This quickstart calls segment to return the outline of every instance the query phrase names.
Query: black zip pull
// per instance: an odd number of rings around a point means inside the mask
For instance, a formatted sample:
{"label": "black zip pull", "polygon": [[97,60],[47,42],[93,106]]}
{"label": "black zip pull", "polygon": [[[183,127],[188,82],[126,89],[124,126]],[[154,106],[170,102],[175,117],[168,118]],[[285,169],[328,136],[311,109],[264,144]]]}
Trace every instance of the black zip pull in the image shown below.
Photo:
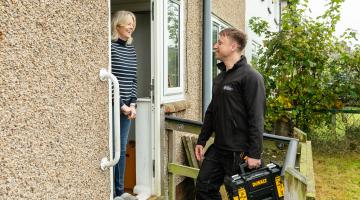
{"label": "black zip pull", "polygon": [[235,120],[233,118],[232,121],[235,128],[237,128],[237,125]]}

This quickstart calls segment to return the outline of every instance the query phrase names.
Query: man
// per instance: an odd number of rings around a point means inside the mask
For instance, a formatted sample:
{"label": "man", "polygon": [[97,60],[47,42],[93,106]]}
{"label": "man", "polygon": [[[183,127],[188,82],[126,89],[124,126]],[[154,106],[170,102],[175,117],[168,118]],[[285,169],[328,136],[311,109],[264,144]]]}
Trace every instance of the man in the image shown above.
{"label": "man", "polygon": [[246,35],[242,31],[232,28],[228,28],[221,31],[219,39],[214,45],[216,58],[222,62],[217,65],[221,72],[214,80],[212,100],[207,109],[205,116],[204,123],[195,148],[195,152],[197,160],[203,159],[203,148],[211,135],[215,131],[215,138],[214,143],[207,151],[198,176],[196,186],[196,200],[206,200],[221,199],[219,189],[224,179],[225,174],[231,176],[238,172],[240,163],[247,162],[248,168],[253,169],[260,167],[261,161],[260,159],[262,151],[262,138],[264,122],[265,102],[265,90],[263,77],[247,63],[246,58],[241,54],[246,44]]}

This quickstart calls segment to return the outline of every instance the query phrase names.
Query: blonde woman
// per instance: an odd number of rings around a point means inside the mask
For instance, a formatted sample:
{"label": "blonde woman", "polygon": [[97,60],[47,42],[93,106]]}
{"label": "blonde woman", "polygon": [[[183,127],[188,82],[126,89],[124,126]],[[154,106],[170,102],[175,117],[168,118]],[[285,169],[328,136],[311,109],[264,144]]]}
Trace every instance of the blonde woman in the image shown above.
{"label": "blonde woman", "polygon": [[127,144],[129,129],[132,119],[135,119],[136,115],[137,85],[137,80],[136,76],[137,70],[137,59],[135,49],[132,44],[132,34],[136,26],[136,19],[134,13],[127,11],[117,11],[112,18],[112,33],[111,56],[112,72],[117,78],[119,82],[120,94],[120,106],[121,110],[120,123],[121,124],[120,137],[121,142],[120,159],[114,168],[115,180],[115,196],[119,196],[121,197],[116,199],[137,199],[128,193],[124,193],[124,181],[126,145]]}

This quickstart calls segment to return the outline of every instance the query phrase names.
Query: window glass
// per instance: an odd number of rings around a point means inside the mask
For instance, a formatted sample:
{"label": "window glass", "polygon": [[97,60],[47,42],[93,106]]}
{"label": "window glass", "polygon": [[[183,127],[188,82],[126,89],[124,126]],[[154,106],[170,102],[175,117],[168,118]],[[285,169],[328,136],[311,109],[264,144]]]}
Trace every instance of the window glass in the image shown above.
{"label": "window glass", "polygon": [[[224,21],[214,16],[212,18],[212,41],[213,45],[217,42],[219,35],[220,31],[226,28],[230,27],[230,25]],[[213,48],[212,55],[212,79],[214,79],[220,72],[217,67],[217,63],[220,61],[216,59],[214,50]]]}
{"label": "window glass", "polygon": [[[218,38],[218,37],[220,26],[218,23],[214,22],[213,21],[212,30],[212,43],[213,45],[217,42]],[[215,52],[213,48],[212,55],[212,79],[213,79],[217,76],[218,72],[217,67],[217,62],[218,62],[215,56]]]}
{"label": "window glass", "polygon": [[168,48],[168,64],[167,62],[168,68],[168,88],[171,88],[180,87],[180,5],[169,0],[168,5],[168,44],[167,42]]}

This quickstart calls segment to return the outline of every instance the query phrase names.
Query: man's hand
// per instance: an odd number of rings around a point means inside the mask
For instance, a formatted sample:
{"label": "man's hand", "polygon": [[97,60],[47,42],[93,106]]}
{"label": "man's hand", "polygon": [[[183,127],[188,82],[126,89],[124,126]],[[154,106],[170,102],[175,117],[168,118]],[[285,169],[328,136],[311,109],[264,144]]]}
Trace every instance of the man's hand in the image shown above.
{"label": "man's hand", "polygon": [[131,112],[131,108],[128,106],[124,104],[121,108],[121,112],[125,115],[129,115]]}
{"label": "man's hand", "polygon": [[195,148],[195,154],[196,158],[198,161],[202,160],[204,156],[203,155],[203,146],[201,145],[196,145]]}
{"label": "man's hand", "polygon": [[130,111],[131,109],[129,116],[128,114],[128,119],[135,119],[136,117],[136,110],[135,106],[130,106]]}
{"label": "man's hand", "polygon": [[255,169],[260,167],[261,165],[261,161],[260,159],[256,159],[248,157],[247,157],[246,161],[249,169]]}

